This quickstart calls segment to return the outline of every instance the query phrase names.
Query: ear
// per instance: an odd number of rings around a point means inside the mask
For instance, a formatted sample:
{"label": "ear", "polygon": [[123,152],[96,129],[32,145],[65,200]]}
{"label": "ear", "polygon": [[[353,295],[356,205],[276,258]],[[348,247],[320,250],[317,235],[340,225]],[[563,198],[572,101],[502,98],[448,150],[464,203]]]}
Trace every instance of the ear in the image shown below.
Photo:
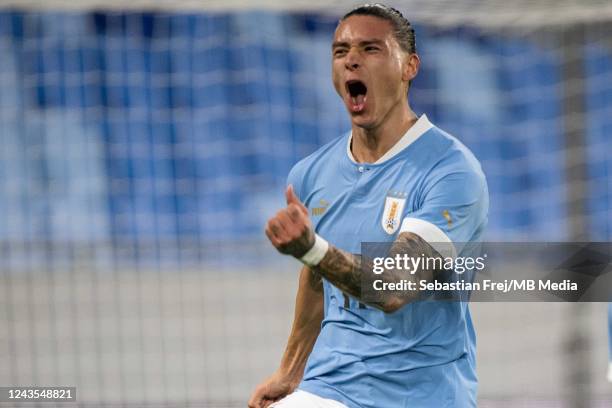
{"label": "ear", "polygon": [[415,78],[418,73],[419,68],[420,64],[420,59],[416,53],[410,53],[412,54],[407,54],[404,58],[403,70],[402,75],[402,81],[408,82]]}

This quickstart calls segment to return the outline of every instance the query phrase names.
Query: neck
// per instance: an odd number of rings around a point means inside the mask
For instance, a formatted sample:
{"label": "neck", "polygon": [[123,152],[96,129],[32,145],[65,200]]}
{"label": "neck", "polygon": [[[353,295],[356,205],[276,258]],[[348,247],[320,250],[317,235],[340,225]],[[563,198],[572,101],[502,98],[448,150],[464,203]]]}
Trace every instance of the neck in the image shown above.
{"label": "neck", "polygon": [[374,163],[379,159],[394,146],[418,119],[416,115],[407,103],[399,105],[396,112],[392,109],[381,121],[379,125],[373,127],[367,128],[360,127],[353,124],[352,129],[352,140],[351,149],[353,156],[357,162]]}

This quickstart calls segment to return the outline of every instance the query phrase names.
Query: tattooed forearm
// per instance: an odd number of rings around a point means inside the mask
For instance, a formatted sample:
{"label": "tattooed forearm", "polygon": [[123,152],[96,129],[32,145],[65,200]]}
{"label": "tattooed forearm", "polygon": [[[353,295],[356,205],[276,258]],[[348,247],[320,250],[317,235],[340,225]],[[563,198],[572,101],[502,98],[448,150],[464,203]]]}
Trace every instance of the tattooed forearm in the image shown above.
{"label": "tattooed forearm", "polygon": [[[400,234],[398,238],[393,244],[388,256],[393,258],[397,254],[406,254],[412,257],[437,258],[441,256],[433,247],[418,235],[409,232],[405,232]],[[435,271],[432,269],[427,269],[422,266],[413,275],[405,270],[390,270],[386,282],[399,282],[403,280],[408,280],[416,282],[423,279],[427,280],[431,280]]]}
{"label": "tattooed forearm", "polygon": [[327,254],[315,268],[316,271],[345,293],[357,298],[361,297],[361,257],[357,255],[353,255],[330,244]]}
{"label": "tattooed forearm", "polygon": [[[385,292],[383,298],[377,301],[367,300],[362,297],[362,270],[372,270],[371,261],[360,256],[351,254],[331,245],[324,259],[313,269],[345,293],[374,307],[387,311],[394,311],[405,304],[417,299],[419,295],[418,291]],[[407,232],[401,233],[392,246],[388,256],[393,257],[397,254],[407,254],[408,256],[433,258],[440,257],[440,254],[418,235]],[[417,271],[410,272],[402,269],[390,270],[379,276],[385,282],[400,282],[404,280],[417,282],[423,279],[432,280],[436,270],[422,268]],[[362,266],[364,262],[368,263]]]}

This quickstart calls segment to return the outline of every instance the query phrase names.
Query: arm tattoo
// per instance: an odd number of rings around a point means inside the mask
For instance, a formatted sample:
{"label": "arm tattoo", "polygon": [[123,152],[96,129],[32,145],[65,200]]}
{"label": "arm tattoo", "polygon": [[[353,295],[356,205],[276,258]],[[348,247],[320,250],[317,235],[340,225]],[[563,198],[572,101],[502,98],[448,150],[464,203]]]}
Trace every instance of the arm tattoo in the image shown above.
{"label": "arm tattoo", "polygon": [[[319,264],[315,267],[313,271],[324,277],[346,294],[363,301],[362,290],[362,270],[371,270],[371,260],[365,259],[358,255],[351,254],[330,244],[328,252]],[[416,257],[424,256],[425,257],[436,258],[441,256],[436,250],[418,235],[408,232],[402,232],[392,246],[388,256],[392,257],[398,254],[405,254]],[[369,305],[379,309],[385,310],[389,308],[395,310],[402,305],[418,299],[418,291],[399,291],[397,292],[385,292],[384,297],[379,301],[364,301]],[[421,268],[412,274],[405,270],[390,270],[379,276],[385,282],[398,282],[405,280],[417,282],[423,279],[431,280],[437,270]],[[362,265],[365,261],[367,265]]]}
{"label": "arm tattoo", "polygon": [[315,268],[316,272],[327,279],[345,293],[357,298],[361,297],[361,257],[357,255],[353,255],[330,244],[327,254]]}

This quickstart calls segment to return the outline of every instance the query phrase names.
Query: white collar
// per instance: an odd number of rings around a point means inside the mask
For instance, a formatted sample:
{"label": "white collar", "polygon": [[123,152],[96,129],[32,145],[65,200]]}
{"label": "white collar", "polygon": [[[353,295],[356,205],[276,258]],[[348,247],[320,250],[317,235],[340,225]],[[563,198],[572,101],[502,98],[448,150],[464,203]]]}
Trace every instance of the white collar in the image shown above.
{"label": "white collar", "polygon": [[[423,114],[392,147],[381,157],[373,164],[381,164],[397,155],[415,141],[423,134],[433,127],[433,125],[429,120],[425,114]],[[351,151],[352,131],[348,138],[347,147],[347,153],[349,158],[352,162],[357,163]]]}

